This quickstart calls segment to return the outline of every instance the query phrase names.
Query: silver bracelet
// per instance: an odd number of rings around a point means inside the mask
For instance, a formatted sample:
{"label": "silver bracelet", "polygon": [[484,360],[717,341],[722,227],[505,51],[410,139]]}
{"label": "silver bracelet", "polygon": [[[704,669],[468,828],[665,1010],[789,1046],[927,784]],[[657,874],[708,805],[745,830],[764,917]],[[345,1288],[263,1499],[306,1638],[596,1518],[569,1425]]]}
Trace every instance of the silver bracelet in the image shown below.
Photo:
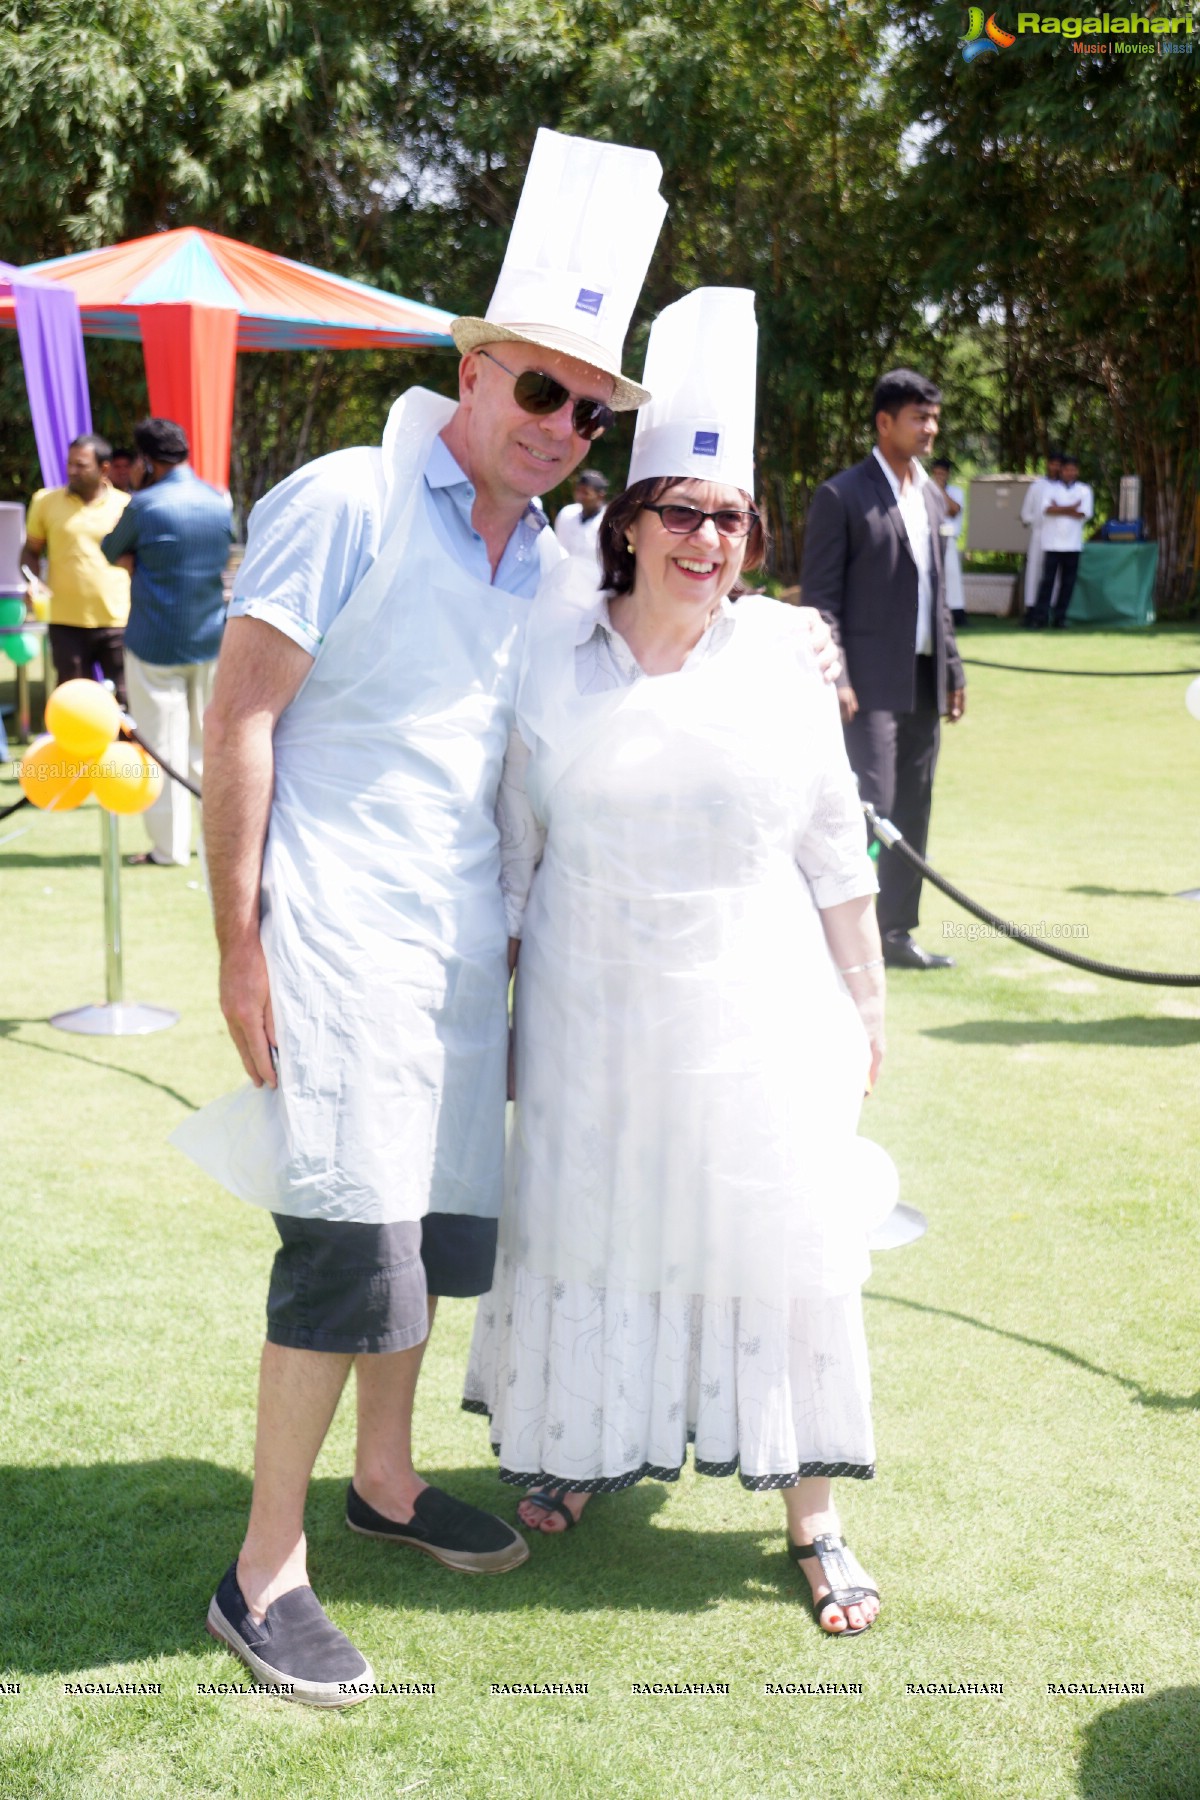
{"label": "silver bracelet", "polygon": [[839,972],[845,975],[867,971],[884,966],[884,957],[880,957],[860,964],[839,968]]}

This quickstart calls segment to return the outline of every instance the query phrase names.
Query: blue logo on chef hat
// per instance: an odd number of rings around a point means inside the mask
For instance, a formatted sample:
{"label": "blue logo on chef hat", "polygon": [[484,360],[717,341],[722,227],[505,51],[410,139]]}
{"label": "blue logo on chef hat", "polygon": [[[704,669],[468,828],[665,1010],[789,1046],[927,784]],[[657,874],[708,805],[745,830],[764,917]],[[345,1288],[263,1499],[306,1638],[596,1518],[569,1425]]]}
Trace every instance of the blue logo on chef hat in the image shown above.
{"label": "blue logo on chef hat", "polygon": [[717,457],[719,444],[719,432],[711,431],[697,431],[694,436],[692,455]]}
{"label": "blue logo on chef hat", "polygon": [[602,292],[581,288],[574,309],[597,317],[603,303],[604,296]]}

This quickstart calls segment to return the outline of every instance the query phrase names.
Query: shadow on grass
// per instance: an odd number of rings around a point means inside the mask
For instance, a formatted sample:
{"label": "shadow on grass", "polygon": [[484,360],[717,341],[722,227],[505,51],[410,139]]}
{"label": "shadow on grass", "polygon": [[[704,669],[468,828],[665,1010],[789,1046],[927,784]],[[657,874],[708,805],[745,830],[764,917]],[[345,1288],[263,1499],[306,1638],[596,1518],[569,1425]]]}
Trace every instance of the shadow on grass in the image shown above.
{"label": "shadow on grass", "polygon": [[0,861],[6,869],[23,868],[37,868],[45,870],[59,868],[100,867],[100,854],[98,850],[91,854],[85,853],[51,854],[41,855],[28,852],[0,852]]}
{"label": "shadow on grass", "polygon": [[1147,1389],[1141,1383],[1100,1366],[1066,1347],[987,1323],[973,1316],[951,1309],[931,1305],[896,1295],[866,1289],[866,1298],[957,1321],[980,1331],[1041,1350],[1089,1373],[1110,1381],[1128,1391],[1135,1402],[1149,1408],[1175,1411],[1200,1410],[1200,1390],[1191,1395],[1176,1395]]}
{"label": "shadow on grass", "polygon": [[1200,1775],[1196,1772],[1200,1737],[1200,1688],[1192,1686],[1167,1689],[1102,1712],[1085,1725],[1077,1781],[1084,1800],[1192,1800],[1200,1793]]}
{"label": "shadow on grass", "polygon": [[[351,1535],[341,1524],[344,1484],[315,1482],[310,1510],[309,1552],[320,1561],[329,1594],[362,1603],[472,1614],[618,1611],[697,1615],[731,1599],[779,1604],[803,1600],[808,1586],[787,1559],[784,1505],[773,1495],[764,1508],[759,1497],[742,1491],[746,1530],[702,1532],[652,1523],[669,1501],[671,1485],[648,1480],[620,1494],[593,1496],[576,1531],[548,1535],[522,1529],[531,1549],[530,1561],[503,1579],[456,1579],[427,1557]],[[517,1526],[516,1507],[524,1489],[503,1485],[494,1469],[461,1467],[423,1472],[435,1484]]]}
{"label": "shadow on grass", "polygon": [[201,1647],[207,1601],[238,1545],[251,1494],[247,1475],[198,1460],[164,1459],[139,1463],[0,1468],[0,1664],[32,1674],[141,1660]]}
{"label": "shadow on grass", "polygon": [[1158,890],[1127,888],[1119,888],[1101,885],[1083,884],[1067,888],[1066,892],[1094,897],[1161,898],[1171,897],[1166,890]]}
{"label": "shadow on grass", "polygon": [[[205,1650],[204,1617],[212,1593],[241,1542],[250,1500],[249,1475],[192,1458],[134,1463],[0,1468],[0,1669],[19,1675],[63,1673]],[[467,1579],[412,1551],[352,1534],[344,1527],[345,1479],[325,1478],[312,1483],[306,1517],[310,1569],[317,1592],[335,1617],[341,1603],[466,1615],[590,1612],[600,1608],[698,1614],[731,1597],[776,1603],[800,1598],[802,1585],[786,1559],[782,1505],[767,1514],[746,1495],[747,1530],[705,1533],[657,1529],[650,1522],[667,1498],[665,1486],[650,1481],[620,1495],[595,1497],[578,1532],[554,1537],[530,1533],[530,1562],[499,1579]],[[519,1491],[502,1485],[493,1469],[471,1467],[426,1471],[428,1479],[466,1501],[514,1521]],[[764,1532],[776,1539],[764,1555]]]}
{"label": "shadow on grass", "polygon": [[985,1019],[964,1021],[956,1024],[923,1028],[922,1035],[959,1043],[1017,1046],[1040,1043],[1069,1043],[1134,1047],[1177,1048],[1191,1047],[1200,1041],[1200,1019],[1132,1015],[1095,1020],[1031,1019]]}
{"label": "shadow on grass", "polygon": [[[46,1026],[49,1022],[49,1017],[38,1019],[0,1019],[0,1037],[13,1046],[54,1057],[78,1061],[111,1074],[117,1074],[166,1094],[190,1112],[197,1110],[201,1102],[194,1101],[169,1085],[139,1071],[131,1070],[120,1064],[88,1056],[64,1043],[43,1044],[16,1035],[22,1026]],[[121,1042],[117,1037],[108,1042]]]}

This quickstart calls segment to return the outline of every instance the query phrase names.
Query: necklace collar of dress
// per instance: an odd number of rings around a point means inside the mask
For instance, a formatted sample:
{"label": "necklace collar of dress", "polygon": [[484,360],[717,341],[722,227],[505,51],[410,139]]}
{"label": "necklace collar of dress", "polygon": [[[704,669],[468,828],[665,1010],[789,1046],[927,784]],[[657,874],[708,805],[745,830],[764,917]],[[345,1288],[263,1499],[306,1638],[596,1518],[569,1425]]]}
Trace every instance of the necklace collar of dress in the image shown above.
{"label": "necklace collar of dress", "polygon": [[[611,619],[610,602],[615,597],[605,590],[582,612],[576,638],[576,645],[581,646],[590,640],[598,629],[610,638],[621,635]],[[710,613],[705,622],[704,630],[708,631],[723,617],[735,621],[737,614],[736,604],[726,595]]]}

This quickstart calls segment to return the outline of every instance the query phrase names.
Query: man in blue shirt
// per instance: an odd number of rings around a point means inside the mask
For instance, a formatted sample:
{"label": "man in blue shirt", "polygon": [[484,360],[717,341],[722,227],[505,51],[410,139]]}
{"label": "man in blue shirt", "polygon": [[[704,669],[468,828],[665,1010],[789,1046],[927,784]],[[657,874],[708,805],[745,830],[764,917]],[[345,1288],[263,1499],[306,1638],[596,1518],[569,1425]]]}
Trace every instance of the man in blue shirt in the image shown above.
{"label": "man in blue shirt", "polygon": [[[146,740],[177,770],[186,767],[197,786],[202,774],[202,720],[210,695],[226,615],[222,579],[232,534],[230,500],[196,476],[188,464],[189,445],[183,430],[170,420],[150,418],[138,425],[133,436],[141,459],[141,483],[117,525],[101,542],[107,560],[128,567],[132,578],[131,609],[126,634],[126,671],[130,711]],[[167,780],[159,798],[144,816],[152,847],[130,861],[153,866],[188,863],[191,849],[191,800],[185,788]]]}

